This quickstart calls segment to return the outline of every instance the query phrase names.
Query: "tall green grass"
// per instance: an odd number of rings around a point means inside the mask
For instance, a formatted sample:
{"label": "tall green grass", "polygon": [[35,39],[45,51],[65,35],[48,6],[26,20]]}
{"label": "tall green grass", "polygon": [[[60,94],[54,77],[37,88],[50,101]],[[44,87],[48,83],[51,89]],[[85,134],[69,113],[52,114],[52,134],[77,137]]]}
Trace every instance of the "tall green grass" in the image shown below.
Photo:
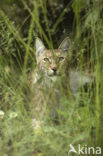
{"label": "tall green grass", "polygon": [[[84,1],[78,0],[71,1],[63,8],[61,13],[55,22],[53,23],[52,28],[49,27],[50,23],[50,19],[48,19],[48,3],[53,11],[54,3],[55,2],[38,0],[34,1],[26,1],[22,0],[22,5],[28,13],[23,22],[19,26],[18,30],[15,24],[1,8],[0,13],[0,110],[5,111],[4,117],[0,116],[0,155],[5,156],[60,156],[73,155],[72,153],[68,153],[70,148],[69,145],[72,144],[78,150],[78,144],[91,146],[95,147],[99,146],[103,149],[103,128],[102,124],[103,120],[103,101],[103,63],[103,29],[102,27],[103,23],[102,18],[103,4],[102,0],[98,1]],[[56,35],[56,31],[58,31],[60,25],[62,24],[64,28],[68,26],[63,25],[63,21],[69,9],[73,8],[74,17],[71,35],[70,34],[72,43],[70,51],[73,56],[71,60],[73,67],[77,60],[76,68],[82,71],[85,67],[88,72],[92,72],[94,79],[94,84],[88,86],[86,93],[83,87],[79,93],[77,99],[70,97],[69,89],[65,90],[62,85],[58,82],[61,94],[59,101],[63,109],[59,109],[56,105],[55,96],[53,99],[53,94],[51,99],[54,105],[55,110],[58,115],[58,122],[55,122],[50,115],[50,110],[45,100],[43,102],[47,112],[45,114],[41,123],[41,127],[33,129],[31,120],[33,112],[33,108],[35,113],[35,108],[33,100],[33,89],[28,88],[27,79],[27,71],[36,69],[35,52],[35,47],[34,42],[36,37],[39,36],[44,42],[47,47],[52,49],[58,45],[59,43],[60,36]],[[19,33],[25,25],[28,29],[26,37]],[[41,14],[46,26],[42,25]],[[28,24],[25,23],[29,16]],[[56,0],[55,5],[60,4]],[[53,34],[55,35],[55,39],[53,41]],[[46,95],[49,91],[47,89]],[[60,2],[62,7],[62,2]],[[53,44],[55,40],[55,45]]]}

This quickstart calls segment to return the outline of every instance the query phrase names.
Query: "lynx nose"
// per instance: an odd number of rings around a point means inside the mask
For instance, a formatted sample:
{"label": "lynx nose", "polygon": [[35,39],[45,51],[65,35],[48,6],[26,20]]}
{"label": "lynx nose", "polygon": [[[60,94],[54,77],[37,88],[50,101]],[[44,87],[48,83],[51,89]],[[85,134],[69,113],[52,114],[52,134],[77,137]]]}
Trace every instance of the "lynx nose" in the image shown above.
{"label": "lynx nose", "polygon": [[52,68],[54,75],[56,75],[56,68]]}

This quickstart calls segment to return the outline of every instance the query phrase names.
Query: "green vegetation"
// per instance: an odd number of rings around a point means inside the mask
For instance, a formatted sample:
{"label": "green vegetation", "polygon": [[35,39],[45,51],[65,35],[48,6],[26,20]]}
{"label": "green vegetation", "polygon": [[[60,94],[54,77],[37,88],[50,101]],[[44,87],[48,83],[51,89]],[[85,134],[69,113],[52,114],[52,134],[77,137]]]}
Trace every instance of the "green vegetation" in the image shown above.
{"label": "green vegetation", "polygon": [[[103,1],[101,0],[61,0],[14,0],[6,0],[0,3],[0,156],[72,156],[74,153],[68,153],[70,148],[69,145],[72,144],[77,149],[79,143],[81,146],[96,147],[100,146],[103,149],[103,97],[103,24]],[[41,122],[41,126],[33,129],[31,120],[32,116],[32,109],[35,109],[33,99],[33,93],[28,89],[26,72],[36,68],[35,53],[34,41],[37,36],[40,37],[48,48],[57,48],[59,44],[66,36],[70,36],[72,43],[70,49],[72,58],[71,59],[71,66],[76,66],[76,68],[81,70],[85,68],[94,75],[95,79],[94,84],[89,84],[86,92],[83,87],[79,92],[77,100],[72,99],[65,93],[65,89],[61,87],[61,95],[60,99],[63,109],[56,110],[58,115],[57,122],[55,122],[49,114],[49,112],[43,117],[43,121]],[[48,111],[48,104],[44,102]]]}

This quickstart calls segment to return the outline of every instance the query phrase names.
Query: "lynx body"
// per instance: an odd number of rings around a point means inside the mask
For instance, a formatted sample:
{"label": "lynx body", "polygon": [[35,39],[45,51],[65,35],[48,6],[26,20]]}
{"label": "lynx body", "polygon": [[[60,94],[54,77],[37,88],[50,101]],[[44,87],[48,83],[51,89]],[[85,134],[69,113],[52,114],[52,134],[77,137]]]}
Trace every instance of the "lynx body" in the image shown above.
{"label": "lynx body", "polygon": [[33,112],[33,118],[37,119],[42,120],[44,115],[48,114],[47,107],[47,105],[50,109],[48,110],[50,111],[53,118],[57,118],[57,114],[56,110],[61,109],[62,109],[62,100],[61,102],[62,97],[66,97],[69,101],[71,98],[72,103],[77,99],[78,89],[87,83],[91,82],[92,81],[91,77],[87,75],[87,73],[83,71],[79,71],[74,68],[69,67],[68,64],[68,57],[70,56],[70,52],[69,47],[71,43],[70,39],[68,37],[63,40],[58,49],[51,50],[46,48],[42,42],[38,37],[35,42],[36,50],[36,59],[37,65],[36,69],[32,72],[31,71],[32,79],[31,77],[32,82],[31,84],[33,100],[34,105]]}

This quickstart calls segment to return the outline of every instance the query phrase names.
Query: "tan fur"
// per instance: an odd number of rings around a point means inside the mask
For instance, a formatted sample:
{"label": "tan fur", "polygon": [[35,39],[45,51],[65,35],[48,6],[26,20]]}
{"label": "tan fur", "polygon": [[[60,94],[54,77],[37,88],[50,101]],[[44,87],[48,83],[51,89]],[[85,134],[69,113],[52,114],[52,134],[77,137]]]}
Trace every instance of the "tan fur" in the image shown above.
{"label": "tan fur", "polygon": [[[33,112],[33,116],[40,119],[41,117],[41,120],[44,114],[48,114],[47,107],[49,107],[51,111],[52,116],[56,117],[55,113],[54,113],[57,108],[60,108],[60,95],[61,97],[63,92],[62,88],[61,79],[62,76],[65,75],[64,70],[66,66],[66,61],[68,53],[69,48],[68,48],[70,43],[70,39],[67,37],[61,44],[58,48],[58,49],[53,50],[47,49],[39,38],[37,38],[35,43],[36,45],[36,55],[37,67],[34,71],[30,73],[28,77],[30,77],[31,80],[29,84],[31,89],[31,97],[32,101],[30,102],[34,103],[34,108],[32,108]],[[61,87],[61,89],[60,88],[58,87]]]}
{"label": "tan fur", "polygon": [[66,61],[69,48],[68,48],[70,43],[70,39],[67,37],[61,44],[58,49],[52,50],[50,50],[46,49],[42,42],[38,37],[36,40],[36,58],[38,67],[41,73],[42,72],[45,76],[49,76],[47,77],[52,78],[60,75],[64,68]]}

